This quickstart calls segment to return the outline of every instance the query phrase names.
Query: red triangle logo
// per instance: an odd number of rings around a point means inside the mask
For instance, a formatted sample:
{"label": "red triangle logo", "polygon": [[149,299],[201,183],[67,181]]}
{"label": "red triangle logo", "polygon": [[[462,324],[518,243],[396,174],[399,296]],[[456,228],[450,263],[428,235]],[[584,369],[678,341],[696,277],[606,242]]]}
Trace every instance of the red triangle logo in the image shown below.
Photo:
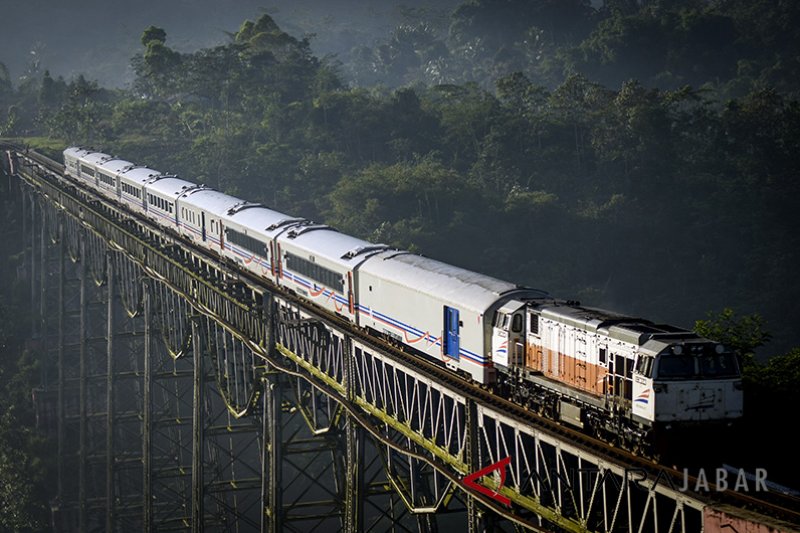
{"label": "red triangle logo", "polygon": [[498,490],[504,486],[506,478],[506,466],[510,464],[511,458],[507,457],[499,461],[465,477],[463,481],[468,488],[472,489],[492,498],[506,506],[510,506],[510,499],[477,483],[478,479],[487,475],[496,470],[500,471],[500,481]]}

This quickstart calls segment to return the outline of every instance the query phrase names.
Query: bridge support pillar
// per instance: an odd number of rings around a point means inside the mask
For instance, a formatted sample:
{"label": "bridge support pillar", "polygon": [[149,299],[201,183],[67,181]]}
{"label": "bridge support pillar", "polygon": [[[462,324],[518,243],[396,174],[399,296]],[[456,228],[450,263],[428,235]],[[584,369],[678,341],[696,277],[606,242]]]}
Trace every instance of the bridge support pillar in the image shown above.
{"label": "bridge support pillar", "polygon": [[[475,402],[468,399],[465,404],[466,428],[467,435],[466,444],[466,462],[471,473],[479,469],[481,463],[479,455],[479,438],[477,426],[477,416]],[[483,530],[480,510],[479,505],[475,497],[468,493],[465,493],[467,521],[467,531],[470,533],[481,533]]]}
{"label": "bridge support pillar", "polygon": [[204,350],[200,338],[197,321],[193,319],[192,324],[193,383],[192,454],[192,497],[191,501],[192,509],[191,516],[192,532],[203,532],[204,516],[204,449],[203,445],[204,435],[205,394],[204,363]]}
{"label": "bridge support pillar", "polygon": [[79,530],[88,531],[87,514],[87,485],[88,455],[88,406],[87,402],[88,390],[87,352],[88,348],[87,333],[87,287],[86,244],[81,240],[80,247],[80,258],[79,269],[80,291],[79,363],[79,482],[78,504],[79,508]]}
{"label": "bridge support pillar", "polygon": [[264,377],[265,383],[263,397],[263,417],[262,474],[261,531],[265,533],[277,533],[282,531],[282,497],[281,492],[282,470],[281,466],[282,440],[281,402],[282,392],[281,377],[274,373],[267,373]]}
{"label": "bridge support pillar", "polygon": [[108,253],[106,258],[107,264],[107,331],[106,406],[106,483],[105,487],[106,509],[105,531],[110,532],[114,531],[115,498],[114,472],[115,466],[114,434],[115,430],[115,404],[114,399],[115,387],[115,347],[114,343],[115,331],[115,286],[114,267],[111,253]]}
{"label": "bridge support pillar", "polygon": [[344,429],[346,451],[345,488],[345,514],[344,531],[364,531],[364,501],[366,497],[364,482],[364,452],[363,431],[357,424],[353,417],[347,416]]}
{"label": "bridge support pillar", "polygon": [[65,315],[65,274],[64,229],[63,223],[59,223],[58,233],[59,237],[58,298],[57,329],[57,389],[56,420],[57,428],[56,432],[57,446],[57,485],[56,508],[60,508],[65,500],[64,485],[65,423],[65,367],[64,363],[65,341],[64,329]]}
{"label": "bridge support pillar", "polygon": [[151,299],[149,282],[144,281],[142,296],[142,302],[144,322],[143,386],[142,449],[142,465],[143,469],[142,488],[142,511],[143,531],[149,533],[153,526],[153,508],[152,479],[153,475],[151,459],[152,455],[152,433],[153,411],[152,406],[153,384],[153,370],[151,358],[152,341],[151,334]]}

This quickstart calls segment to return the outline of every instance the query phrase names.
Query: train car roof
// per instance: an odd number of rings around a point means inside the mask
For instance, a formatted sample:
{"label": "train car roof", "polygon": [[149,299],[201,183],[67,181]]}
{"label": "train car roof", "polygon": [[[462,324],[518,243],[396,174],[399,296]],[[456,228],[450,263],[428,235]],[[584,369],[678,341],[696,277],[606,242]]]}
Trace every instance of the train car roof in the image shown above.
{"label": "train car roof", "polygon": [[105,161],[98,166],[103,169],[110,172],[116,176],[117,174],[130,167],[134,164],[125,160],[115,158],[110,160]]}
{"label": "train car roof", "polygon": [[684,329],[666,324],[655,324],[647,320],[620,314],[611,311],[568,304],[560,304],[556,303],[539,307],[541,316],[590,332],[605,335],[613,339],[641,346],[650,339],[656,337],[689,338],[697,335]]}
{"label": "train car roof", "polygon": [[505,296],[520,296],[541,297],[545,293],[532,289],[524,289],[515,284],[408,252],[388,251],[368,258],[358,270],[442,300],[455,303],[460,307],[466,307],[482,314],[493,304]]}
{"label": "train car roof", "polygon": [[344,268],[350,269],[358,265],[371,253],[375,251],[380,251],[388,247],[381,245],[374,245],[365,240],[341,233],[334,229],[327,226],[308,223],[291,229],[279,237],[279,241],[295,246],[317,257],[322,257],[331,262],[340,265]]}
{"label": "train car roof", "polygon": [[227,212],[233,207],[243,202],[243,200],[210,188],[199,188],[188,191],[181,199],[182,204],[191,206],[214,214],[221,217],[227,217]]}
{"label": "train car roof", "polygon": [[128,182],[137,184],[141,186],[150,181],[154,178],[161,175],[159,171],[143,166],[132,166],[127,169],[123,169],[120,173],[121,180]]}
{"label": "train car roof", "polygon": [[234,223],[239,226],[262,237],[270,239],[273,238],[287,228],[305,221],[305,219],[295,217],[279,212],[273,210],[258,204],[243,204],[234,208],[232,213],[226,215],[227,220]]}
{"label": "train car roof", "polygon": [[146,190],[151,193],[155,193],[175,199],[189,189],[197,186],[195,184],[176,177],[165,177],[167,178],[162,178],[147,185]]}
{"label": "train car roof", "polygon": [[111,156],[107,154],[99,152],[89,152],[79,157],[79,159],[87,163],[94,165],[102,165],[103,162],[108,160]]}
{"label": "train car roof", "polygon": [[85,148],[79,147],[69,147],[63,151],[65,156],[69,156],[77,158],[81,158],[93,152],[94,151]]}
{"label": "train car roof", "polygon": [[630,321],[637,320],[629,316],[618,314],[610,311],[568,304],[552,303],[540,307],[540,312],[541,316],[547,318],[592,332],[596,332],[600,329],[613,323],[624,321]]}

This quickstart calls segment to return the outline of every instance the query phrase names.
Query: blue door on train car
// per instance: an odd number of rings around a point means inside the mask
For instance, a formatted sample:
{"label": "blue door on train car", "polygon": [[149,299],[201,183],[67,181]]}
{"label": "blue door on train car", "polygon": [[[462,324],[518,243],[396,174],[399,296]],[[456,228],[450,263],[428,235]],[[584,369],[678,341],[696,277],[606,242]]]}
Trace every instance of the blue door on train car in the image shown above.
{"label": "blue door on train car", "polygon": [[454,359],[459,359],[459,351],[460,347],[459,338],[459,310],[444,305],[444,334],[443,338],[444,348],[444,354]]}

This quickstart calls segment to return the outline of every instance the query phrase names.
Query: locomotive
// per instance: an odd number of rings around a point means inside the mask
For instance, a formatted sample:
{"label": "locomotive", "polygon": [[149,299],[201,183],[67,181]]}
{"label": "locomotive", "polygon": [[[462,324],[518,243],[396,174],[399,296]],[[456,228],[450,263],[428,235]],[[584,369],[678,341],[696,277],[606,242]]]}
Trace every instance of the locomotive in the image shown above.
{"label": "locomotive", "polygon": [[578,302],[556,299],[542,291],[521,286],[415,254],[345,235],[326,225],[290,215],[110,155],[73,146],[64,151],[65,174],[212,253],[377,336],[388,339],[410,353],[433,360],[461,376],[571,426],[633,449],[649,449],[660,435],[685,427],[730,425],[743,415],[742,379],[736,355],[722,345],[676,327],[582,306]]}

